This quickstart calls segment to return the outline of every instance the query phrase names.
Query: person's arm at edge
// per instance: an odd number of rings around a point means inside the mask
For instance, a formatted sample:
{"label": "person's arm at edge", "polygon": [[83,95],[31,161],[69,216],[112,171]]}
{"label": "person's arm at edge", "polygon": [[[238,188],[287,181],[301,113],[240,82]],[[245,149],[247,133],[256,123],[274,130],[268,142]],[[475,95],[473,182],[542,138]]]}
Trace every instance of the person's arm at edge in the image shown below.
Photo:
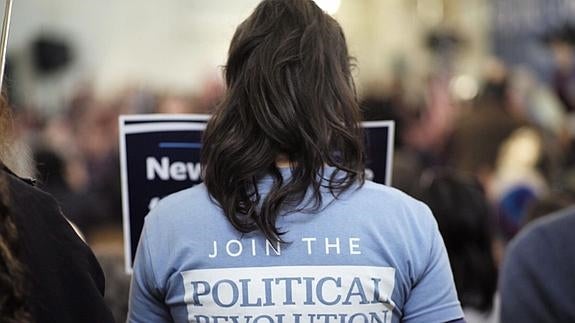
{"label": "person's arm at edge", "polygon": [[418,216],[418,221],[425,224],[422,230],[426,231],[431,236],[426,243],[429,247],[427,265],[416,282],[404,308],[405,312],[401,322],[455,322],[460,323],[464,316],[458,299],[446,249],[436,221],[427,205],[421,203],[417,203],[417,207],[413,210]]}
{"label": "person's arm at edge", "polygon": [[128,317],[127,322],[133,323],[140,322],[172,322],[171,314],[163,301],[161,290],[158,286],[155,273],[153,267],[153,257],[150,248],[151,244],[149,240],[150,238],[149,228],[151,225],[151,218],[149,214],[146,218],[144,227],[137,250],[134,264],[130,292]]}

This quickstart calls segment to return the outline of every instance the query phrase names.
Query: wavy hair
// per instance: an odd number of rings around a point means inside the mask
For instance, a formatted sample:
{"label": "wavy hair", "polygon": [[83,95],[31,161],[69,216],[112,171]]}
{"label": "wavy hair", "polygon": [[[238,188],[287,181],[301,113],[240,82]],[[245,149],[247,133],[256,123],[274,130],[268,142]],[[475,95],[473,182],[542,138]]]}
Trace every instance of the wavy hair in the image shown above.
{"label": "wavy hair", "polygon": [[[223,100],[208,123],[203,140],[202,159],[204,182],[211,197],[220,205],[231,224],[242,233],[260,230],[269,241],[283,242],[276,221],[279,215],[295,211],[296,206],[306,200],[305,209],[317,211],[323,203],[320,189],[325,188],[336,198],[355,184],[364,184],[364,160],[363,135],[359,124],[360,116],[345,37],[339,24],[310,0],[263,0],[246,20],[239,25],[232,39],[225,71],[226,93]],[[257,182],[267,175],[274,179],[270,191],[264,196],[258,191]],[[285,180],[275,162],[282,158],[290,162],[291,176]],[[336,170],[330,173],[322,171],[327,164]]]}

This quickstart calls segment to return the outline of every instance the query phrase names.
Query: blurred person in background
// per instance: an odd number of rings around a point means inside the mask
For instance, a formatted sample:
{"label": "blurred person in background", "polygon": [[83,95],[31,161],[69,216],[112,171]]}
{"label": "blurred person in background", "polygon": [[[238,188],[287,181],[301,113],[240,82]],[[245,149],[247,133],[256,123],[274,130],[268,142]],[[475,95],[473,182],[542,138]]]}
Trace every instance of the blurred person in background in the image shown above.
{"label": "blurred person in background", "polygon": [[534,221],[524,229],[510,242],[501,271],[499,287],[501,298],[501,322],[536,323],[575,322],[575,308],[572,303],[575,298],[575,276],[573,272],[575,265],[575,235],[572,231],[575,227],[575,208],[571,207]]}
{"label": "blurred person in background", "polygon": [[435,220],[426,205],[394,189],[364,180],[364,158],[359,108],[355,94],[346,42],[340,25],[310,0],[266,0],[238,27],[231,43],[226,70],[227,94],[207,125],[202,148],[204,183],[165,198],[147,216],[135,259],[131,286],[129,322],[300,321],[354,320],[390,322],[463,322],[463,314],[458,301],[446,251]]}
{"label": "blurred person in background", "polygon": [[102,104],[89,95],[85,94],[72,100],[64,113],[42,117],[43,122],[39,123],[34,129],[36,136],[29,139],[37,169],[38,186],[43,190],[53,195],[66,215],[86,236],[90,240],[93,233],[104,227],[120,227],[121,211],[118,151],[117,142],[117,117],[119,110],[114,104]]}
{"label": "blurred person in background", "polygon": [[448,89],[448,78],[444,75],[430,75],[425,82],[425,86],[422,92],[410,107],[412,111],[409,116],[409,122],[401,135],[405,144],[418,153],[424,168],[442,165],[446,164],[446,150],[448,147],[450,136],[455,125],[454,123],[458,114],[458,108],[450,97]]}
{"label": "blurred person in background", "polygon": [[497,211],[497,218],[500,231],[506,241],[510,240],[519,230],[527,215],[530,204],[531,204],[549,194],[549,184],[547,180],[542,174],[538,166],[542,157],[542,140],[539,132],[532,127],[522,127],[513,132],[501,145],[497,155],[496,167],[486,187],[490,198]]}
{"label": "blurred person in background", "polygon": [[548,184],[537,167],[541,157],[541,138],[538,130],[530,126],[524,115],[511,86],[507,68],[499,61],[493,60],[487,65],[485,84],[469,110],[463,112],[457,123],[450,142],[450,164],[461,172],[471,174],[478,179],[485,191],[488,200],[496,212],[497,225],[494,232],[497,244],[496,263],[500,262],[506,242],[518,231],[529,204],[547,191]]}
{"label": "blurred person in background", "polygon": [[548,46],[551,52],[554,64],[552,85],[556,95],[566,113],[563,115],[567,135],[562,140],[565,147],[565,152],[562,165],[565,170],[562,175],[564,185],[570,186],[571,190],[575,188],[575,147],[575,26],[568,22],[544,35],[543,40]]}
{"label": "blurred person in background", "polygon": [[575,27],[565,23],[564,25],[548,34],[543,38],[551,50],[554,63],[553,87],[560,101],[561,101],[568,113],[575,113],[575,55]]}
{"label": "blurred person in background", "polygon": [[165,114],[177,114],[194,113],[194,102],[193,98],[180,95],[167,94],[160,98],[155,112]]}
{"label": "blurred person in background", "polygon": [[411,108],[410,104],[406,102],[402,81],[398,76],[392,83],[390,87],[373,86],[360,102],[364,121],[373,121],[390,120],[394,121],[394,145],[392,179],[392,186],[408,193],[415,191],[415,186],[423,168],[425,162],[424,153],[405,140],[404,141],[408,128],[417,127],[416,122],[417,117],[412,115],[415,108]]}
{"label": "blurred person in background", "polygon": [[[125,322],[127,313],[130,276],[124,270],[124,253],[121,220],[121,203],[118,146],[118,114],[151,112],[158,99],[146,91],[129,88],[120,92],[118,96],[105,101],[95,98],[89,93],[79,92],[77,97],[70,104],[67,118],[73,129],[73,144],[65,146],[64,155],[68,152],[68,180],[75,183],[75,193],[78,198],[77,203],[62,202],[63,206],[72,207],[76,210],[74,219],[86,235],[87,240],[101,265],[107,282],[106,287],[105,300],[117,322]],[[70,156],[69,151],[75,151]]]}
{"label": "blurred person in background", "polygon": [[[67,220],[63,217],[57,204],[51,196],[35,188],[32,181],[18,177],[0,161],[0,291],[0,319],[4,322],[114,322],[112,315],[104,302],[104,276],[96,259],[89,248],[81,239]],[[10,144],[10,132],[9,109],[6,100],[0,99],[0,148]]]}
{"label": "blurred person in background", "polygon": [[213,113],[216,106],[222,101],[224,94],[225,90],[225,86],[222,80],[220,75],[216,75],[212,76],[209,75],[205,77],[203,84],[200,89],[196,96],[193,109],[193,113],[204,114],[209,114]]}
{"label": "blurred person in background", "polygon": [[530,223],[538,219],[554,213],[563,209],[565,209],[571,205],[575,204],[574,198],[568,194],[563,194],[556,192],[551,192],[550,194],[539,199],[538,199],[529,205],[526,216],[521,226],[524,227]]}
{"label": "blurred person in background", "polygon": [[487,66],[486,81],[472,108],[461,115],[456,125],[451,142],[451,163],[459,170],[476,175],[483,185],[487,186],[495,170],[497,157],[502,143],[521,125],[521,121],[517,120],[512,110],[512,103],[507,71],[501,62],[493,62]]}
{"label": "blurred person in background", "polygon": [[457,290],[465,315],[466,323],[489,323],[498,322],[497,306],[495,298],[497,283],[497,270],[492,250],[493,237],[492,232],[490,208],[482,188],[477,181],[447,169],[429,169],[422,176],[420,184],[421,191],[418,197],[429,206],[438,222],[439,229],[444,239],[454,277]]}

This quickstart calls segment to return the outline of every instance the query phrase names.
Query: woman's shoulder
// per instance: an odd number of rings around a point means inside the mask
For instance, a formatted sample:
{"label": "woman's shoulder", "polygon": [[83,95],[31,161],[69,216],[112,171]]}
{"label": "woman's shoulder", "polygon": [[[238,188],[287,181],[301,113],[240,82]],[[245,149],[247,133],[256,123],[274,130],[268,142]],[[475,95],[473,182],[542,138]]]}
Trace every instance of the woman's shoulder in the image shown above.
{"label": "woman's shoulder", "polygon": [[[5,176],[10,194],[10,213],[13,217],[18,229],[19,243],[22,253],[22,260],[25,265],[30,276],[34,277],[31,287],[34,292],[29,298],[28,302],[38,317],[50,316],[61,318],[63,323],[67,317],[71,320],[81,317],[83,312],[93,312],[92,321],[109,322],[113,320],[111,314],[105,304],[102,296],[104,292],[104,275],[95,257],[88,246],[83,242],[63,215],[57,201],[49,194],[32,185],[29,181],[24,180],[12,173],[2,169],[0,175]],[[68,306],[73,303],[81,305],[75,307],[73,311],[65,312],[61,311],[62,306]]]}
{"label": "woman's shoulder", "polygon": [[381,198],[387,198],[395,200],[401,203],[413,203],[418,201],[406,193],[396,188],[386,185],[381,184],[366,180],[364,184],[361,188],[362,191],[366,193],[363,194],[370,194],[379,196]]}
{"label": "woman's shoulder", "polygon": [[395,188],[370,181],[366,181],[363,186],[356,190],[351,196],[358,208],[366,213],[375,213],[379,214],[384,211],[387,214],[393,214],[397,217],[404,218],[420,217],[424,216],[432,218],[431,212],[426,204],[416,199],[404,192]]}
{"label": "woman's shoulder", "polygon": [[145,219],[149,230],[151,229],[155,231],[170,232],[178,231],[182,228],[192,224],[196,227],[213,222],[221,216],[221,210],[211,198],[204,184],[201,183],[192,187],[176,192],[165,197],[160,200],[157,205],[152,208]]}
{"label": "woman's shoulder", "polygon": [[2,168],[2,176],[6,176],[7,183],[10,194],[10,203],[12,211],[17,218],[16,221],[29,224],[54,224],[59,225],[64,222],[68,227],[69,225],[61,213],[60,208],[56,200],[49,194],[36,187],[34,181],[32,180],[19,177],[5,168]]}
{"label": "woman's shoulder", "polygon": [[202,210],[204,211],[215,206],[204,184],[201,183],[192,187],[178,191],[162,198],[153,208],[148,216],[159,217],[173,217],[183,213],[188,213],[192,210]]}

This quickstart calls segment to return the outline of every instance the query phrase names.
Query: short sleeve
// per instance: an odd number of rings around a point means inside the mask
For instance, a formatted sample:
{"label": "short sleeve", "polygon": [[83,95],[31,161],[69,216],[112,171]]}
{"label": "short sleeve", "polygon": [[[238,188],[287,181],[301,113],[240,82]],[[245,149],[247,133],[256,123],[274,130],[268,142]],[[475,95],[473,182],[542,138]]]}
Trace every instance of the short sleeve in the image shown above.
{"label": "short sleeve", "polygon": [[454,281],[445,246],[436,222],[428,207],[425,206],[425,211],[427,217],[422,220],[431,222],[427,230],[430,237],[428,246],[419,246],[423,249],[419,254],[427,257],[427,263],[424,267],[413,287],[404,306],[402,322],[407,322],[411,323],[420,322],[447,322],[463,318],[463,313],[458,299]]}
{"label": "short sleeve", "polygon": [[129,307],[128,322],[132,323],[141,322],[172,322],[171,316],[168,307],[164,304],[161,290],[157,285],[157,283],[153,268],[153,258],[150,251],[150,238],[149,228],[150,224],[149,217],[147,217],[138,246],[134,263],[132,279],[131,281]]}

